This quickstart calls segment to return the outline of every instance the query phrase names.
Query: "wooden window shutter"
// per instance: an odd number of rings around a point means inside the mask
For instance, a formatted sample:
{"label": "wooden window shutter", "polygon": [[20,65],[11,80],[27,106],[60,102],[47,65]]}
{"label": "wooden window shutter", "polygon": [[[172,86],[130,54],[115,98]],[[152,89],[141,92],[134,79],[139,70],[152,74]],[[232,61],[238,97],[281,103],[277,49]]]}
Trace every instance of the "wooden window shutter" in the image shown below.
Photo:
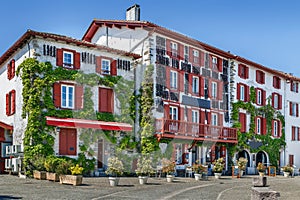
{"label": "wooden window shutter", "polygon": [[292,166],[294,165],[294,155],[289,155],[289,165]]}
{"label": "wooden window shutter", "polygon": [[178,73],[178,77],[179,87],[179,91],[184,92],[184,71],[180,71],[180,73]]}
{"label": "wooden window shutter", "polygon": [[99,112],[107,112],[108,110],[107,103],[108,105],[107,101],[108,101],[107,89],[105,88],[99,88]]}
{"label": "wooden window shutter", "polygon": [[220,73],[221,72],[223,71],[223,59],[221,58],[217,58],[218,69]]}
{"label": "wooden window shutter", "polygon": [[80,69],[80,65],[81,63],[80,60],[81,62],[80,57],[80,53],[78,52],[74,52],[74,69]]}
{"label": "wooden window shutter", "polygon": [[189,93],[193,94],[193,88],[192,90],[193,86],[193,76],[190,72],[189,74]]}
{"label": "wooden window shutter", "polygon": [[245,101],[248,102],[250,101],[250,90],[248,85],[243,86],[245,87]]}
{"label": "wooden window shutter", "polygon": [[7,93],[6,96],[6,115],[9,116],[10,114],[10,107],[9,102],[10,98],[9,97],[9,93]]}
{"label": "wooden window shutter", "polygon": [[266,125],[266,118],[261,118],[262,120],[262,128],[261,132],[262,130],[262,135],[266,135],[266,130],[267,132]]}
{"label": "wooden window shutter", "polygon": [[223,125],[223,114],[218,114],[218,126],[222,127]]}
{"label": "wooden window shutter", "polygon": [[258,70],[256,70],[256,82],[259,83],[260,83],[260,74]]}
{"label": "wooden window shutter", "polygon": [[178,56],[177,54],[178,59],[183,60],[185,59],[183,59],[184,57],[184,46],[182,44],[178,44]]}
{"label": "wooden window shutter", "polygon": [[278,95],[278,109],[282,109],[282,95]]}
{"label": "wooden window shutter", "polygon": [[239,122],[241,123],[241,127],[240,131],[243,133],[246,132],[246,114],[244,113],[239,113]]}
{"label": "wooden window shutter", "polygon": [[67,142],[67,130],[63,128],[60,129],[59,138],[59,154],[62,155],[67,155],[67,147],[68,149]]}
{"label": "wooden window shutter", "polygon": [[59,66],[63,66],[63,50],[61,49],[57,49],[57,51],[56,56],[57,54],[56,61],[56,65]]}
{"label": "wooden window shutter", "polygon": [[75,109],[83,109],[83,86],[81,85],[75,85]]}
{"label": "wooden window shutter", "polygon": [[208,97],[211,98],[212,96],[212,82],[209,78],[208,83]]}
{"label": "wooden window shutter", "polygon": [[276,81],[276,76],[273,76],[273,87],[276,88],[277,88]]}
{"label": "wooden window shutter", "polygon": [[274,109],[274,103],[275,93],[272,93],[272,100],[271,104]]}
{"label": "wooden window shutter", "polygon": [[56,82],[55,82],[53,86],[53,95],[54,103],[55,107],[56,107],[60,108],[61,106],[61,84]]}
{"label": "wooden window shutter", "polygon": [[261,79],[262,77],[262,84],[265,84],[265,73],[263,72],[261,72],[261,77],[262,75]]}
{"label": "wooden window shutter", "polygon": [[165,105],[164,108],[164,119],[170,119],[170,114],[169,105]]}
{"label": "wooden window shutter", "polygon": [[167,55],[171,57],[171,41],[168,39],[166,39],[166,45]]}
{"label": "wooden window shutter", "polygon": [[245,67],[246,75],[246,79],[250,78],[249,77],[249,68],[247,67]]}
{"label": "wooden window shutter", "polygon": [[297,126],[298,132],[298,138],[297,136],[299,142],[300,140],[300,128],[298,127]]}
{"label": "wooden window shutter", "polygon": [[240,63],[238,66],[238,76],[241,77],[242,75],[242,65]]}
{"label": "wooden window shutter", "polygon": [[112,60],[111,63],[110,67],[111,69],[110,68],[111,74],[112,76],[116,76],[117,75],[117,71],[116,60]]}
{"label": "wooden window shutter", "polygon": [[101,57],[100,56],[96,56],[96,73],[99,73],[100,75],[101,71]]}
{"label": "wooden window shutter", "polygon": [[166,87],[169,88],[170,88],[170,68],[168,67],[166,67]]}
{"label": "wooden window shutter", "polygon": [[204,78],[202,77],[200,77],[200,82],[199,86],[200,96],[204,96],[204,91],[205,85]]}
{"label": "wooden window shutter", "polygon": [[15,74],[15,61],[13,58],[11,61],[11,75],[10,79],[14,78]]}
{"label": "wooden window shutter", "polygon": [[258,88],[255,88],[256,98],[255,103],[258,104]]}
{"label": "wooden window shutter", "polygon": [[237,99],[240,100],[240,83],[237,83]]}
{"label": "wooden window shutter", "polygon": [[192,109],[187,109],[187,120],[188,122],[192,122]]}
{"label": "wooden window shutter", "polygon": [[296,93],[298,93],[298,83],[296,83]]}
{"label": "wooden window shutter", "polygon": [[200,65],[203,66],[204,66],[204,52],[200,51]]}
{"label": "wooden window shutter", "polygon": [[296,117],[300,116],[299,115],[299,108],[297,107],[299,107],[297,102],[296,107]]}
{"label": "wooden window shutter", "polygon": [[206,111],[200,111],[200,122],[201,124],[205,124],[206,117],[205,112]]}
{"label": "wooden window shutter", "polygon": [[292,117],[292,102],[289,102],[290,114]]}
{"label": "wooden window shutter", "polygon": [[13,90],[11,92],[11,100],[10,105],[11,103],[11,108],[10,113],[11,115],[15,113],[16,101],[16,92],[17,91]]}
{"label": "wooden window shutter", "polygon": [[207,124],[210,124],[211,122],[211,112],[207,112]]}
{"label": "wooden window shutter", "polygon": [[108,110],[106,110],[110,113],[113,113],[114,111],[114,97],[113,90],[111,89],[107,89],[107,106]]}
{"label": "wooden window shutter", "polygon": [[218,100],[222,100],[223,98],[223,86],[222,82],[217,82],[217,90],[218,88],[217,94],[217,98]]}
{"label": "wooden window shutter", "polygon": [[67,144],[68,148],[67,149],[67,155],[77,155],[77,130],[75,129],[69,129],[67,136]]}
{"label": "wooden window shutter", "polygon": [[11,66],[9,62],[7,65],[7,76],[8,80],[11,80]]}
{"label": "wooden window shutter", "polygon": [[209,67],[212,68],[212,55],[209,55]]}
{"label": "wooden window shutter", "polygon": [[184,114],[185,110],[184,107],[180,107],[180,111],[179,116],[180,116],[180,120],[183,121],[185,120],[185,112]]}
{"label": "wooden window shutter", "polygon": [[262,105],[266,105],[266,91],[264,90],[262,90]]}
{"label": "wooden window shutter", "polygon": [[257,128],[258,124],[257,123],[257,119],[260,117],[255,117],[255,134],[259,133],[257,132]]}
{"label": "wooden window shutter", "polygon": [[[272,123],[271,132],[272,130],[271,135],[274,136],[274,124],[276,120],[272,120]],[[278,133],[278,132],[277,131],[277,133]]]}

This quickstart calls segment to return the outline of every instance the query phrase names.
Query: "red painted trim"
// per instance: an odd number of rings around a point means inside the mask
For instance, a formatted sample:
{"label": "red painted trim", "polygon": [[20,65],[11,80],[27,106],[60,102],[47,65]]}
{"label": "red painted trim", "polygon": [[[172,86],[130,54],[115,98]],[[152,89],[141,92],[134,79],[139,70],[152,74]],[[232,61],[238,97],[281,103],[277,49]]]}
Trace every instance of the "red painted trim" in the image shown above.
{"label": "red painted trim", "polygon": [[0,121],[0,127],[1,127],[8,130],[13,130],[13,126],[12,126]]}
{"label": "red painted trim", "polygon": [[78,119],[72,118],[62,118],[48,117],[47,115],[46,119],[47,125],[62,127],[66,127],[83,128],[89,128],[106,130],[123,131],[132,131],[132,127],[130,124],[115,122],[108,122],[93,120]]}

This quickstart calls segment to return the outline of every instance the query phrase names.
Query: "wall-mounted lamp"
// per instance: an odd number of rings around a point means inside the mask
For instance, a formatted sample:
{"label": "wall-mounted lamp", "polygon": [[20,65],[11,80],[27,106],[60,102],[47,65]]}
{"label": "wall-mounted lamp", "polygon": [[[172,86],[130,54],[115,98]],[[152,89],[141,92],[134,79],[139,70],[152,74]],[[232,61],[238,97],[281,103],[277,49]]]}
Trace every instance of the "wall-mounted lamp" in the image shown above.
{"label": "wall-mounted lamp", "polygon": [[286,83],[290,83],[292,81],[290,79],[286,79]]}
{"label": "wall-mounted lamp", "polygon": [[56,133],[60,133],[60,127],[56,127],[55,129]]}

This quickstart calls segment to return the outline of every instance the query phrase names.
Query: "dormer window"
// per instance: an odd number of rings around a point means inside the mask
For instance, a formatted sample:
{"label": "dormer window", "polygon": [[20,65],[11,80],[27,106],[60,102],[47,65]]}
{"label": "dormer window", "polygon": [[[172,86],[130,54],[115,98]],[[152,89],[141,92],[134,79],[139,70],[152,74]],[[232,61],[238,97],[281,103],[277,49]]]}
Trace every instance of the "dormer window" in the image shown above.
{"label": "dormer window", "polygon": [[102,75],[103,74],[110,74],[110,60],[102,59],[101,64]]}
{"label": "dormer window", "polygon": [[73,54],[72,52],[68,52],[64,51],[63,54],[63,66],[67,68],[73,69]]}

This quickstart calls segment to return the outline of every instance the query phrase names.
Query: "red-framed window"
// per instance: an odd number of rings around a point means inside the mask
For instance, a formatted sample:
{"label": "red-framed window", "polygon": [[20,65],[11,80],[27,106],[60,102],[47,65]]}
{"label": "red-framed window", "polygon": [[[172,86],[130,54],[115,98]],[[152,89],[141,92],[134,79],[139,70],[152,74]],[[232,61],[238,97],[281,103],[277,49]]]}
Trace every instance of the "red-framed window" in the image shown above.
{"label": "red-framed window", "polygon": [[75,51],[76,50],[67,49],[63,48],[61,49],[57,49],[57,54],[56,65],[59,66],[63,67],[67,69],[73,69],[77,70],[80,69],[81,60],[80,59],[80,53]]}
{"label": "red-framed window", "polygon": [[55,107],[65,109],[73,109],[77,110],[83,108],[83,86],[77,84],[65,82],[55,82],[53,86],[53,98]]}
{"label": "red-framed window", "polygon": [[98,97],[99,103],[99,112],[103,112],[112,113],[114,112],[114,94],[112,89],[110,88],[105,88],[99,87],[99,99]]}
{"label": "red-framed window", "polygon": [[281,79],[277,76],[273,76],[273,87],[277,89],[280,89],[281,87]]}
{"label": "red-framed window", "polygon": [[255,129],[255,133],[259,135],[266,135],[266,119],[262,117],[255,117],[255,125],[256,125]]}
{"label": "red-framed window", "polygon": [[290,112],[290,116],[298,117],[299,115],[299,108],[298,103],[292,102],[289,103]]}
{"label": "red-framed window", "polygon": [[78,130],[74,129],[61,128],[59,134],[59,155],[77,155],[77,131]]}
{"label": "red-framed window", "polygon": [[300,127],[294,126],[292,126],[291,136],[291,140],[294,141],[300,141]]}
{"label": "red-framed window", "polygon": [[250,99],[249,86],[245,84],[241,83],[237,83],[237,99],[244,102],[248,102]]}
{"label": "red-framed window", "polygon": [[260,70],[256,70],[256,82],[262,84],[266,83],[265,82],[265,73],[264,72]]}
{"label": "red-framed window", "polygon": [[293,92],[298,93],[298,83],[294,81],[291,81],[290,86],[290,90]]}
{"label": "red-framed window", "polygon": [[96,72],[103,75],[109,75],[116,76],[117,74],[117,65],[116,67],[117,61],[111,58],[102,56],[97,56],[96,59]]}
{"label": "red-framed window", "polygon": [[15,113],[16,101],[16,92],[15,90],[11,90],[10,92],[6,94],[6,115],[9,116],[13,115]]}
{"label": "red-framed window", "polygon": [[277,138],[281,137],[281,121],[279,120],[272,120],[272,136]]}
{"label": "red-framed window", "polygon": [[246,66],[242,64],[239,64],[238,67],[238,75],[239,77],[244,79],[248,79],[249,75],[249,68]]}
{"label": "red-framed window", "polygon": [[246,119],[246,113],[239,113],[239,121],[241,125],[240,131],[243,133],[247,131],[246,126],[246,121],[247,117]]}
{"label": "red-framed window", "polygon": [[277,93],[272,93],[272,106],[273,108],[278,110],[282,109],[282,95],[281,95]]}
{"label": "red-framed window", "polygon": [[7,65],[7,76],[8,80],[10,80],[14,78],[15,76],[15,61],[13,58]]}
{"label": "red-framed window", "polygon": [[266,91],[264,91],[264,90],[260,88],[256,88],[255,91],[256,89],[256,103],[257,105],[261,105],[262,106],[266,104]]}

